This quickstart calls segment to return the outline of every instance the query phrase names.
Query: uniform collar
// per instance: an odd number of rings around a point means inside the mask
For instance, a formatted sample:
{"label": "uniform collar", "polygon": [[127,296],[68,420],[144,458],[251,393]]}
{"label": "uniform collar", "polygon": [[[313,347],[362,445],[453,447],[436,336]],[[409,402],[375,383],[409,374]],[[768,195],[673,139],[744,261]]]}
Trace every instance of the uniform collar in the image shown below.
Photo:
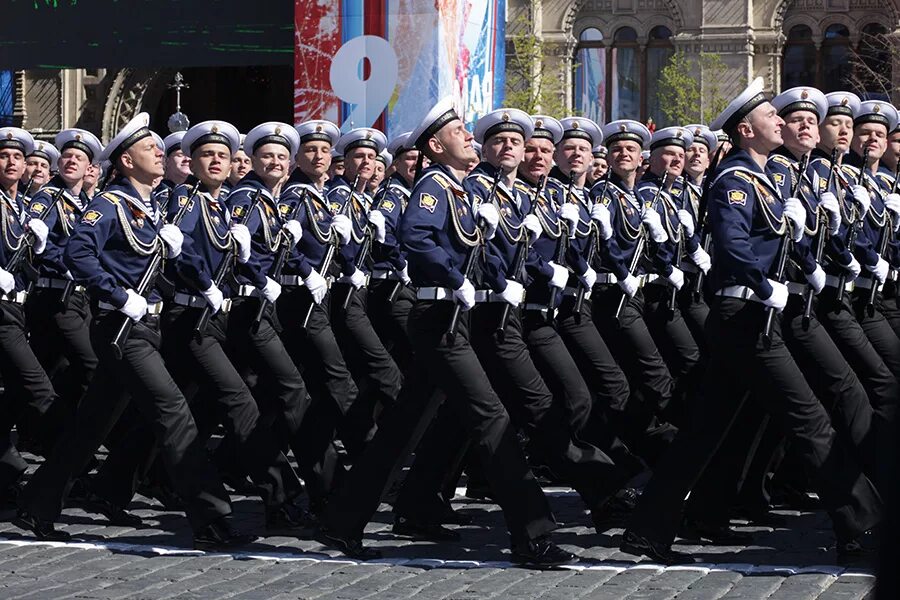
{"label": "uniform collar", "polygon": [[152,222],[156,223],[159,217],[156,205],[152,195],[147,199],[142,198],[129,181],[123,177],[118,177],[107,187],[106,191],[125,197],[134,207],[142,211],[150,218]]}

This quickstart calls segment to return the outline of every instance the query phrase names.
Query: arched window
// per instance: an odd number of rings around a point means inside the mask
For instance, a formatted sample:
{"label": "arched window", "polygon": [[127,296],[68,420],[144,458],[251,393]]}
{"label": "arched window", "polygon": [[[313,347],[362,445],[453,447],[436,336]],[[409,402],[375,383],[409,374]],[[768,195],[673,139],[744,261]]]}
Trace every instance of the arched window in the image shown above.
{"label": "arched window", "polygon": [[658,91],[658,83],[660,79],[662,70],[668,62],[674,51],[671,41],[672,33],[670,29],[664,26],[657,26],[652,29],[650,33],[647,50],[646,89],[644,96],[647,100],[646,113],[658,125],[662,125],[666,119],[661,109]]}
{"label": "arched window", "polygon": [[850,47],[850,33],[848,28],[841,24],[833,24],[826,29],[822,47],[822,55],[821,59],[822,69],[822,84],[820,88],[825,93],[846,89],[849,85],[849,78],[852,68],[850,61],[851,56]]}
{"label": "arched window", "polygon": [[858,51],[858,59],[856,67],[856,77],[867,98],[890,101],[890,91],[892,87],[892,60],[891,43],[887,38],[887,29],[879,23],[870,23],[862,28]]}
{"label": "arched window", "polygon": [[614,37],[611,60],[611,79],[610,120],[629,118],[640,118],[640,107],[641,92],[640,87],[641,71],[639,61],[639,47],[635,30],[630,27],[623,27],[617,30]]}
{"label": "arched window", "polygon": [[575,106],[576,112],[601,124],[605,122],[606,86],[606,68],[607,58],[602,33],[594,28],[588,28],[581,33],[576,54],[575,75]]}
{"label": "arched window", "polygon": [[11,126],[14,124],[13,117],[13,112],[15,95],[14,90],[14,76],[12,71],[0,71],[0,126]]}
{"label": "arched window", "polygon": [[817,53],[812,37],[812,30],[807,25],[798,25],[791,28],[788,34],[785,46],[782,73],[782,90],[804,85],[817,85]]}

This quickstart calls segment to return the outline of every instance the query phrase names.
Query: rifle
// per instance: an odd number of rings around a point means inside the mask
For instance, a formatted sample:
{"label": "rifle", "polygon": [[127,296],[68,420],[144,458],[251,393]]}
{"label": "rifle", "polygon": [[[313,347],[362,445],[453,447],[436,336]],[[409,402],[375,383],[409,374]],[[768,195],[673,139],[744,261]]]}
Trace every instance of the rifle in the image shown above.
{"label": "rifle", "polygon": [[[847,233],[846,244],[847,249],[852,253],[852,251],[855,240],[863,226],[863,217],[858,213],[858,208],[854,205],[854,211],[856,215],[855,221],[851,224]],[[844,290],[846,282],[846,271],[842,270],[838,277],[838,285],[836,298],[839,303],[843,300]],[[869,154],[869,147],[867,146],[864,151],[863,161],[859,171],[858,181],[858,185],[865,185],[865,171]]]}
{"label": "rifle", "polygon": [[[785,216],[783,216],[785,228],[779,250],[776,269],[775,278],[779,283],[783,283],[785,269],[791,244],[791,227],[789,219]],[[764,347],[769,348],[771,344],[771,334],[776,312],[775,307],[769,307],[766,312],[766,321],[762,335]],[[798,169],[799,175],[791,190],[790,197],[795,197],[796,191],[803,173],[805,173],[808,162],[809,155],[807,153],[801,160]]]}
{"label": "rifle", "polygon": [[[269,277],[278,282],[289,252],[295,243],[291,235],[282,228],[281,232],[284,237],[282,240],[269,271]],[[258,331],[264,316],[269,302],[266,298],[260,295],[258,309],[251,326],[254,332]],[[285,220],[285,222],[295,219],[302,205],[302,198],[294,207],[294,208]]]}
{"label": "rifle", "polygon": [[[12,274],[19,270],[26,261],[27,254],[29,250],[33,245],[33,240],[34,234],[29,231],[23,234],[19,248],[15,251],[6,265],[5,270]],[[54,205],[61,198],[65,188],[60,187],[53,198]],[[38,219],[43,221],[47,214],[52,209],[48,208],[45,214]]]}
{"label": "rifle", "polygon": [[[371,227],[367,227],[364,239],[354,265],[356,269],[362,269],[365,265],[371,252],[373,241],[373,232]],[[381,207],[387,191],[387,185],[380,190],[380,195],[377,201],[373,200],[372,211]],[[342,303],[342,308],[345,312],[348,308],[352,298],[354,289],[351,284]],[[351,191],[351,197],[348,201],[348,205],[352,200],[355,191],[355,186]],[[393,290],[391,296],[395,294],[397,290]],[[397,287],[399,289],[399,281]],[[364,204],[361,203],[364,209]]]}
{"label": "rifle", "polygon": [[[890,212],[885,209],[885,220],[881,227],[878,255],[883,258],[887,250],[888,244],[892,235],[891,219]],[[874,313],[874,306],[878,295],[879,289],[877,280],[873,276],[872,281],[872,286],[869,291],[869,296],[866,307],[866,312],[871,317]],[[898,183],[898,179],[900,179],[900,163],[898,163],[895,172],[895,176],[890,193],[897,193]]]}
{"label": "rifle", "polygon": [[[558,250],[557,257],[560,261],[564,260],[565,255],[568,249],[569,243],[569,236],[575,232],[568,232],[568,225],[560,218],[560,239],[557,250]],[[548,306],[548,319],[550,319],[555,308],[557,297],[559,292],[558,288],[552,287],[550,291],[550,298]],[[565,205],[571,192],[575,174],[574,170],[568,173],[570,182],[566,190],[566,194],[563,198],[560,208]],[[556,264],[562,264],[561,262]]]}
{"label": "rifle", "polygon": [[[587,243],[588,247],[586,261],[589,267],[595,258],[597,246],[598,229],[596,225],[592,223],[592,226],[588,236]],[[577,323],[580,323],[583,304],[587,290],[583,286],[579,285],[575,293],[574,309],[573,314]],[[607,175],[603,190],[598,197],[602,199],[604,197],[609,184],[609,176]]]}
{"label": "rifle", "polygon": [[[522,273],[528,255],[530,242],[528,232],[529,231],[522,226],[522,237],[518,244],[513,262],[513,276],[517,277]],[[496,333],[502,342],[505,333],[505,329],[508,321],[511,304],[504,302],[502,309],[499,323]],[[538,204],[537,200],[543,192],[547,176],[541,175],[538,182],[537,194],[528,214],[535,214]]]}
{"label": "rifle", "polygon": [[[817,264],[821,263],[824,251],[825,241],[825,229],[827,226],[827,215],[823,215],[820,210],[818,218],[820,230],[817,235],[815,249],[815,259]],[[806,291],[804,312],[802,319],[802,324],[805,329],[809,327],[815,291],[811,287]],[[826,191],[830,190],[834,178],[838,152],[836,147],[832,150],[831,163],[831,167],[825,189]],[[821,192],[818,197],[821,198]]]}
{"label": "rifle", "polygon": [[[676,245],[676,254],[674,267],[680,270],[682,265],[682,254],[684,250],[684,230],[679,218],[678,228],[680,231],[679,239]],[[678,290],[673,284],[669,298],[667,308],[671,318],[674,318],[676,306],[676,298]]]}
{"label": "rifle", "polygon": [[[646,235],[640,235],[636,244],[634,253],[629,268],[629,274],[634,275],[636,274],[644,248],[646,244]],[[668,179],[668,172],[665,172],[654,197],[649,206],[645,207],[641,212],[643,217],[643,210],[654,210]],[[615,314],[616,321],[620,321],[622,312],[628,298],[627,293],[623,290],[622,296],[618,304]]]}
{"label": "rifle", "polygon": [[[470,247],[465,258],[463,272],[465,279],[470,279],[474,271],[477,258],[477,251],[481,244],[477,243]],[[461,310],[460,305],[457,301],[454,306],[449,325],[446,334],[450,345],[454,345],[459,317]],[[502,174],[501,169],[498,168],[495,173],[493,182],[487,198],[484,202],[488,203],[492,202]],[[476,229],[478,224],[476,221]]]}
{"label": "rifle", "polygon": [[[216,287],[221,287],[223,282],[230,276],[233,271],[238,251],[237,244],[232,240],[232,251],[225,255],[219,265],[212,281]],[[198,342],[201,341],[205,333],[212,315],[212,307],[207,303],[203,308],[198,318],[195,326],[193,330],[193,336]],[[245,217],[244,224],[248,220],[260,202],[261,189],[258,189],[255,193]]]}
{"label": "rifle", "polygon": [[[148,265],[139,281],[135,291],[142,296],[149,294],[153,287],[163,261],[162,252],[158,251],[153,254]],[[123,315],[124,319],[119,327],[111,345],[116,359],[122,359],[124,348],[135,322],[128,315]],[[194,185],[187,201],[179,207],[178,211],[170,223],[179,226],[194,198],[199,191],[201,183],[199,179]]]}
{"label": "rifle", "polygon": [[[709,252],[711,241],[711,236],[704,226],[707,218],[708,208],[708,194],[712,175],[720,162],[723,146],[720,146],[716,151],[705,172],[704,178],[698,211],[696,227],[701,231],[701,241],[700,245],[705,252]],[[693,285],[692,295],[695,302],[699,301],[702,296],[704,272],[698,268],[698,273]]]}

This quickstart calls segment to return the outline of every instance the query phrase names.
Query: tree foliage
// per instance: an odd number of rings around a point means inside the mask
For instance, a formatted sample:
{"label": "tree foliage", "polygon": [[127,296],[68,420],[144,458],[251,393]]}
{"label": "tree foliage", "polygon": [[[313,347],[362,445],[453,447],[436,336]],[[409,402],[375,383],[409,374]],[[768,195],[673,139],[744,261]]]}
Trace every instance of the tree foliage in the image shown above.
{"label": "tree foliage", "polygon": [[565,103],[564,80],[562,70],[554,71],[548,68],[545,62],[548,54],[544,41],[533,34],[530,18],[523,14],[513,21],[509,29],[514,32],[507,37],[507,43],[505,104],[522,110],[530,114],[540,113],[559,118],[565,116],[568,111]]}
{"label": "tree foliage", "polygon": [[728,99],[722,89],[727,69],[720,56],[713,53],[701,53],[696,57],[690,57],[680,50],[672,55],[666,65],[661,71],[658,89],[659,91],[661,109],[671,123],[685,124],[692,123],[709,123],[728,105]]}

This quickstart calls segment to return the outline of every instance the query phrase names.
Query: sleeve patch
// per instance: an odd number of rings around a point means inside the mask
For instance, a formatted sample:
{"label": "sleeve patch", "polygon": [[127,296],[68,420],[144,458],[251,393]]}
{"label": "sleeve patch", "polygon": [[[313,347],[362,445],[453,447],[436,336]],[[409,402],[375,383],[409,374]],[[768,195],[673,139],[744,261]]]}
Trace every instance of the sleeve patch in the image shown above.
{"label": "sleeve patch", "polygon": [[341,211],[342,205],[335,201],[333,201],[329,203],[329,209],[332,215],[336,215]]}
{"label": "sleeve patch", "polygon": [[231,215],[233,219],[239,219],[243,217],[247,211],[247,207],[240,205],[236,205],[232,207]]}
{"label": "sleeve patch", "polygon": [[283,217],[287,217],[291,211],[291,206],[287,204],[281,204],[277,207],[279,211]]}
{"label": "sleeve patch", "polygon": [[38,201],[32,201],[29,207],[30,210],[38,215],[42,215],[48,206],[42,202]]}
{"label": "sleeve patch", "polygon": [[778,186],[782,186],[784,184],[785,178],[784,174],[782,173],[774,173],[773,175],[775,182]]}
{"label": "sleeve patch", "polygon": [[437,198],[431,195],[426,193],[421,193],[419,201],[419,207],[428,210],[432,215],[435,211],[438,202]]}
{"label": "sleeve patch", "polygon": [[393,211],[395,207],[396,206],[394,202],[388,199],[384,199],[381,204],[381,208],[384,210],[388,212],[393,212]]}
{"label": "sleeve patch", "polygon": [[81,223],[86,225],[93,226],[100,220],[103,215],[102,213],[96,210],[88,210],[82,217]]}
{"label": "sleeve patch", "polygon": [[728,198],[729,204],[742,206],[746,205],[747,197],[746,192],[739,190],[730,190],[728,193]]}

